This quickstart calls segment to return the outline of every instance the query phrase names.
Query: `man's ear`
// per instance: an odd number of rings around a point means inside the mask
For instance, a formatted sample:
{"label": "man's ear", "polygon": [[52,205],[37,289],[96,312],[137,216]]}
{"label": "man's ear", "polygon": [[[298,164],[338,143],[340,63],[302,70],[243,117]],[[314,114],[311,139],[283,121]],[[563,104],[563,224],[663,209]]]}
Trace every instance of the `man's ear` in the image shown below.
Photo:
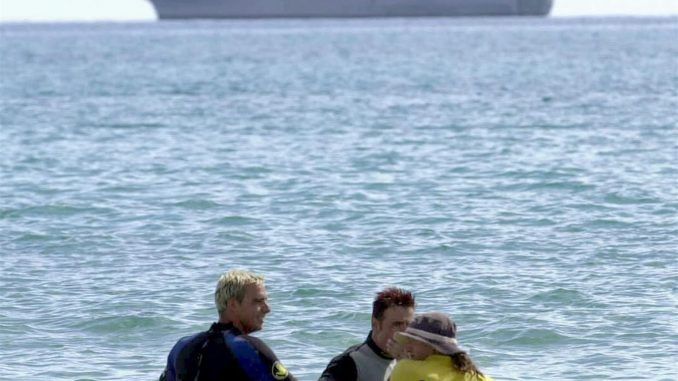
{"label": "man's ear", "polygon": [[377,319],[374,317],[372,317],[371,322],[371,326],[373,331],[374,331],[378,328],[381,328],[381,322]]}
{"label": "man's ear", "polygon": [[239,304],[236,298],[232,297],[227,300],[227,306],[226,304],[227,309],[229,309],[236,308]]}

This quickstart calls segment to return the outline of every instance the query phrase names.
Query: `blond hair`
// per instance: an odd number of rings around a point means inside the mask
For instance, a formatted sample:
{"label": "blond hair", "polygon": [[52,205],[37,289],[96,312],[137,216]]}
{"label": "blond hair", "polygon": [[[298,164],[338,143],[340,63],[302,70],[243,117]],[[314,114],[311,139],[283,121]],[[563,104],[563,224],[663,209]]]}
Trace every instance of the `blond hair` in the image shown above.
{"label": "blond hair", "polygon": [[234,269],[226,272],[221,275],[217,283],[214,296],[217,309],[220,314],[226,310],[228,299],[235,298],[239,303],[243,301],[245,295],[246,287],[250,285],[264,285],[264,276],[243,270]]}

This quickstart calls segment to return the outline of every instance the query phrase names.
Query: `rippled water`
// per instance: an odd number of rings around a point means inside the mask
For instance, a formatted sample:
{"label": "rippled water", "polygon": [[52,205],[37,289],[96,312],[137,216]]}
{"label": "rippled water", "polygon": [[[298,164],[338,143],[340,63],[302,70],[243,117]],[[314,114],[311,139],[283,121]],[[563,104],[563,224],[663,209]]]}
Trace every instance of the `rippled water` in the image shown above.
{"label": "rippled water", "polygon": [[421,311],[439,309],[455,316],[462,342],[486,373],[505,380],[678,379],[677,264],[678,240],[678,52],[676,19],[417,19],[405,20],[170,22],[144,24],[4,25],[0,27],[0,354],[0,373],[9,380],[155,380],[173,343],[181,336],[204,329],[216,318],[211,294],[219,273],[236,266],[266,274],[272,310],[261,336],[301,381],[315,380],[329,359],[367,334],[372,294],[388,284],[414,289]]}

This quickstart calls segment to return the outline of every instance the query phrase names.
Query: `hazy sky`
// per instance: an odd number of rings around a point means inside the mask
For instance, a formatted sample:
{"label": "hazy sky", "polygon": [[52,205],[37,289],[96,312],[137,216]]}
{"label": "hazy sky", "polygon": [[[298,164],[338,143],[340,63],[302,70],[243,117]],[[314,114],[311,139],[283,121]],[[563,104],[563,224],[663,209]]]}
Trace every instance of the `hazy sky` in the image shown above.
{"label": "hazy sky", "polygon": [[[0,21],[20,21],[24,20],[37,21],[93,20],[155,20],[155,14],[150,2],[143,0],[0,0]],[[554,0],[555,4],[552,12],[552,16],[609,15],[678,15],[678,0]]]}

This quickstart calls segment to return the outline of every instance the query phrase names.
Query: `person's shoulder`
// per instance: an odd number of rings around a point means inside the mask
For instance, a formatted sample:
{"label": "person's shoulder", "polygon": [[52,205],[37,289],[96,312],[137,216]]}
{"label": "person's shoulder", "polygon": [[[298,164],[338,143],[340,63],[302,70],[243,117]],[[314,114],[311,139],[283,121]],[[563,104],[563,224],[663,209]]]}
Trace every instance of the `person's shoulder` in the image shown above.
{"label": "person's shoulder", "polygon": [[345,351],[337,355],[332,359],[330,363],[336,362],[343,363],[347,363],[349,362],[355,365],[355,363],[351,355],[354,351],[355,352],[361,348],[366,343],[360,343],[347,348]]}
{"label": "person's shoulder", "polygon": [[182,352],[194,350],[196,346],[201,346],[208,337],[208,332],[200,332],[191,335],[185,336],[179,339],[175,344],[170,353],[170,357],[173,353],[176,356]]}
{"label": "person's shoulder", "polygon": [[275,358],[273,350],[261,339],[257,337],[248,335],[240,335],[239,338],[249,343],[251,347],[255,348],[258,352],[268,357]]}
{"label": "person's shoulder", "polygon": [[200,332],[185,336],[184,336],[178,339],[175,345],[179,345],[187,343],[193,341],[202,337],[207,333],[204,332]]}
{"label": "person's shoulder", "polygon": [[197,371],[200,354],[201,349],[209,338],[209,334],[207,331],[193,334],[179,339],[172,348],[168,356],[166,368],[161,376],[161,381],[163,378],[169,381],[173,381],[179,377],[183,378],[195,373]]}
{"label": "person's shoulder", "polygon": [[296,379],[281,362],[270,347],[261,339],[254,336],[246,335],[238,335],[237,338],[232,337],[232,341],[227,340],[229,346],[234,355],[241,365],[246,364],[250,374],[259,373],[254,377],[250,377],[250,379],[268,379],[271,375],[275,380],[296,381]]}
{"label": "person's shoulder", "polygon": [[354,352],[360,348],[365,343],[361,343],[350,347],[340,354],[336,356],[331,360],[322,374],[319,381],[353,381],[357,379],[357,367],[351,355]]}

